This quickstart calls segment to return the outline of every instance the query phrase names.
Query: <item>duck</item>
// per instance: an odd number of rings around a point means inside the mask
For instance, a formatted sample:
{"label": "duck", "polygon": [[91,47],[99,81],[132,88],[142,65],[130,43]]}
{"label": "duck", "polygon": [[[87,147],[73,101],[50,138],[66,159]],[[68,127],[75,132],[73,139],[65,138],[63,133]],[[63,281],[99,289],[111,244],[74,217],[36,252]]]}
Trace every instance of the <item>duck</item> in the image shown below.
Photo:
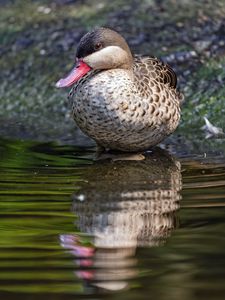
{"label": "duck", "polygon": [[177,76],[171,67],[157,58],[149,56],[133,55],[125,39],[117,32],[109,28],[102,27],[98,27],[87,33],[82,37],[77,47],[76,53],[75,64],[70,73],[56,83],[56,88],[72,87],[68,97],[71,104],[71,113],[73,118],[80,129],[87,135],[95,141],[98,147],[104,151],[111,150],[118,150],[124,152],[132,152],[145,151],[150,149],[161,142],[168,136],[174,132],[178,125],[180,120],[180,107],[183,100],[183,95],[176,89],[177,81]]}

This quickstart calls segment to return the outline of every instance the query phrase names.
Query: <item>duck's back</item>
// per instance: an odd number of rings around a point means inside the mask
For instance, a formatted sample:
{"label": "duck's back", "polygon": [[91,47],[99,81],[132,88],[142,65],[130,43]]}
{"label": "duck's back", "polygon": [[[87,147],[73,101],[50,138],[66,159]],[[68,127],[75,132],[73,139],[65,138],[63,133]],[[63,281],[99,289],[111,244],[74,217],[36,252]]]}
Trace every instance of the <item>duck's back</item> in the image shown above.
{"label": "duck's back", "polygon": [[168,84],[169,86],[170,87],[175,89],[177,84],[177,77],[175,73],[171,67],[167,64],[164,63],[158,59],[154,57],[144,56],[136,56],[135,55],[134,60],[133,68],[136,79],[136,82],[141,82],[143,79],[146,86],[146,90],[148,90],[148,87],[152,80],[154,79],[156,82],[164,84]]}

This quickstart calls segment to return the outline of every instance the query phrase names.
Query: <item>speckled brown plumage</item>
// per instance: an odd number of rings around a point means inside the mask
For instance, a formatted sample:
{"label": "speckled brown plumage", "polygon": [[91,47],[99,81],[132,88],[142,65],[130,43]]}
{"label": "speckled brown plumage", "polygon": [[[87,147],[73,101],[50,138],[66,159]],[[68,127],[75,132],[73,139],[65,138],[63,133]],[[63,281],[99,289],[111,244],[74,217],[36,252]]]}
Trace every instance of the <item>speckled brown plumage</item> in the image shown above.
{"label": "speckled brown plumage", "polygon": [[[127,60],[126,64],[116,66],[117,55],[119,60],[120,51],[118,49],[121,41],[117,41],[118,34],[113,31],[106,29],[101,29],[111,35],[110,44],[108,46],[107,41],[100,47],[107,49],[108,52],[100,50],[101,54],[104,61],[104,53],[110,53],[113,67],[104,69],[104,64],[100,69],[94,68],[83,77],[75,83],[70,93],[70,97],[72,104],[72,116],[82,131],[95,140],[97,144],[107,149],[115,149],[125,151],[140,151],[145,150],[157,144],[174,131],[178,125],[180,117],[180,101],[183,97],[176,89],[176,84],[177,80],[174,71],[167,65],[155,58],[137,56],[132,59],[129,51],[127,49]],[[112,48],[118,50],[114,57],[110,51]],[[93,55],[89,54],[86,61],[92,61]],[[88,43],[84,36],[82,44]],[[104,43],[104,35],[101,31],[97,38],[102,34]],[[115,40],[116,47],[113,47],[113,40]],[[105,57],[106,63],[108,64],[107,57]],[[124,49],[120,52],[124,55]]]}

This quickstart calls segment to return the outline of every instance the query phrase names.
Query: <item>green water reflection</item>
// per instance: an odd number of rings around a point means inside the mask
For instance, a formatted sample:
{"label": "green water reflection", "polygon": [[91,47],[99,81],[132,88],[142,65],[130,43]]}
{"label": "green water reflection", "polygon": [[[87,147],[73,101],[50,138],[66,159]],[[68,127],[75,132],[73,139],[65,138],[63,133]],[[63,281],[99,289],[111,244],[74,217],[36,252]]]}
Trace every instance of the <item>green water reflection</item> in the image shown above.
{"label": "green water reflection", "polygon": [[225,207],[225,159],[223,155],[208,158],[200,155],[176,158],[163,150],[156,150],[143,161],[93,162],[94,149],[57,145],[53,143],[43,144],[24,141],[13,141],[2,139],[0,143],[0,170],[1,174],[0,189],[0,233],[0,295],[1,299],[82,299],[86,298],[157,299],[224,299],[225,289],[224,283],[225,277],[224,231]]}

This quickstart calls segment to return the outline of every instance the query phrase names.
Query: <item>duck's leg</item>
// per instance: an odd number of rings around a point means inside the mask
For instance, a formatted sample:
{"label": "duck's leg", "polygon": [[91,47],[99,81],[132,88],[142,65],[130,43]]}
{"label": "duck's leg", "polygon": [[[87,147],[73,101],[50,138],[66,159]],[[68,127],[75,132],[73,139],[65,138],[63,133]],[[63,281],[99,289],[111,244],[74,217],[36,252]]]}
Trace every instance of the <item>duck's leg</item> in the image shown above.
{"label": "duck's leg", "polygon": [[96,156],[101,155],[101,154],[106,152],[106,149],[101,145],[97,143],[96,144]]}
{"label": "duck's leg", "polygon": [[97,143],[96,144],[96,151],[94,160],[102,160],[109,159],[111,158],[111,154],[107,153],[107,150],[101,145]]}

